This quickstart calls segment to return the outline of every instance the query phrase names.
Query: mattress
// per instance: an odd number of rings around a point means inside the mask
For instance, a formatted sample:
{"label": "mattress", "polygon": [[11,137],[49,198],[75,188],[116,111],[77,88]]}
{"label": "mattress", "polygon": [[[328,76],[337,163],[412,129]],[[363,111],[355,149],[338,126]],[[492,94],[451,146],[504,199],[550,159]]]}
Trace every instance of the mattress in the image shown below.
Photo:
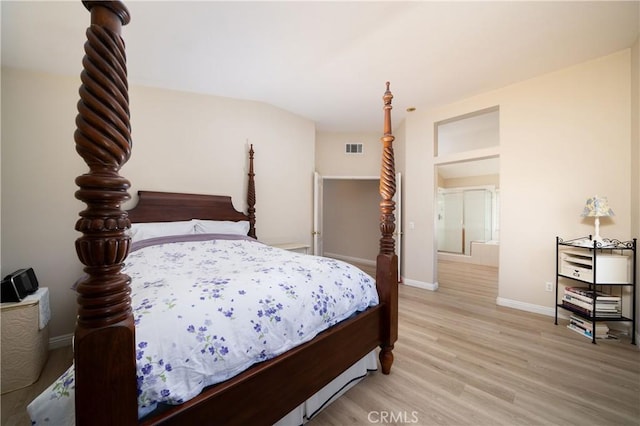
{"label": "mattress", "polygon": [[[136,328],[136,346],[139,417],[145,416],[160,404],[180,404],[199,394],[203,388],[231,378],[254,364],[274,357],[314,338],[319,332],[379,302],[374,279],[353,266],[338,260],[295,253],[266,245],[245,237],[201,234],[146,240],[134,246],[123,271],[132,278],[132,306]],[[60,421],[70,422],[73,416],[74,372],[72,367],[28,407],[35,425],[49,420],[52,412],[67,412]]]}

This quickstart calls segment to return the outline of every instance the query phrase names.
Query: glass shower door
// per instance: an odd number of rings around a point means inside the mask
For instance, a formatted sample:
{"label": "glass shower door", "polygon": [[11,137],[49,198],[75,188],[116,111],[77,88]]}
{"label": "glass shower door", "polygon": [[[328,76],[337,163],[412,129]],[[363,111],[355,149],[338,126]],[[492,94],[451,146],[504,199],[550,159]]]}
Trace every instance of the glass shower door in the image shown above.
{"label": "glass shower door", "polygon": [[437,218],[438,250],[443,252],[470,255],[471,241],[486,241],[492,239],[492,192],[485,189],[466,189],[444,190],[440,189],[437,194],[438,214]]}
{"label": "glass shower door", "polygon": [[438,234],[438,250],[451,253],[463,253],[463,224],[464,212],[463,207],[464,205],[462,192],[438,192],[438,220],[437,224]]}
{"label": "glass shower door", "polygon": [[491,231],[491,193],[483,189],[478,190],[465,190],[464,193],[464,249],[464,254],[471,255],[471,241],[478,241],[484,242],[490,239]]}

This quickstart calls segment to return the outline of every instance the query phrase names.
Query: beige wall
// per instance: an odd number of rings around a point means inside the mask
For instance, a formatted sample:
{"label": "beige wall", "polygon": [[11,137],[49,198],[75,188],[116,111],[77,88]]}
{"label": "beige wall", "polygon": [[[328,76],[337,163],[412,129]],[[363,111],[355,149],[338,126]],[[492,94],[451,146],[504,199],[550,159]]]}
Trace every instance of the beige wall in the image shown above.
{"label": "beige wall", "polygon": [[[260,240],[275,243],[292,241],[310,243],[315,126],[312,122],[266,104],[142,87],[131,87],[130,95],[133,148],[131,160],[123,167],[122,174],[132,182],[131,194],[140,189],[232,195],[237,210],[245,210],[247,143],[253,143],[256,151],[257,229]],[[41,284],[50,288],[52,313],[51,332],[52,339],[73,332],[76,310],[74,293],[69,289],[81,272],[81,266],[75,255],[74,241],[80,235],[74,231],[74,225],[83,204],[73,198],[75,177],[87,171],[87,167],[75,151],[73,137],[79,79],[2,68],[2,231],[1,235],[2,255],[1,274],[29,265],[34,268]]]}
{"label": "beige wall", "polygon": [[[380,141],[382,134],[370,133],[335,133],[319,132],[316,136],[315,152],[316,162],[315,166],[318,173],[324,176],[379,176],[381,163],[382,145]],[[348,143],[363,143],[363,154],[345,154],[345,146]]]}
{"label": "beige wall", "polygon": [[405,219],[415,223],[415,229],[405,228],[404,274],[409,283],[432,285],[436,282],[433,215],[434,187],[433,129],[435,122],[497,105],[500,109],[500,146],[501,232],[499,295],[499,303],[529,310],[552,312],[554,300],[553,293],[545,292],[544,283],[555,279],[554,242],[556,235],[569,238],[593,233],[593,222],[579,217],[586,198],[595,194],[607,196],[617,216],[601,225],[601,233],[606,237],[625,239],[631,238],[631,163],[628,159],[631,148],[630,71],[631,53],[628,49],[614,54],[425,112],[416,112],[407,118],[406,126]]}
{"label": "beige wall", "polygon": [[[381,138],[383,135],[382,130],[380,132],[362,133],[344,133],[318,132],[316,136],[315,153],[315,166],[318,173],[324,176],[380,176],[382,148]],[[393,145],[395,158],[396,172],[404,172],[404,142],[405,136],[404,121],[397,120],[393,122],[393,112],[392,114],[393,133],[395,138]],[[363,155],[351,155],[345,154],[345,147],[346,143],[363,143]],[[380,118],[380,128],[382,129],[384,116],[381,111]]]}
{"label": "beige wall", "polygon": [[379,180],[363,179],[325,179],[323,186],[324,199],[323,204],[323,217],[324,221],[323,232],[323,246],[325,255],[340,258],[348,258],[367,261],[374,265],[379,249],[379,204],[380,200],[379,189]]}
{"label": "beige wall", "polygon": [[74,240],[78,235],[73,229],[83,204],[74,198],[75,187],[74,178],[86,171],[86,167],[75,151],[73,138],[79,80],[32,73],[25,73],[3,68],[2,73],[2,206],[1,243],[2,247],[1,276],[23,267],[33,267],[40,285],[49,288],[51,308],[50,337],[54,337],[73,332],[76,311],[75,294],[70,288],[81,273],[81,267],[75,253]]}

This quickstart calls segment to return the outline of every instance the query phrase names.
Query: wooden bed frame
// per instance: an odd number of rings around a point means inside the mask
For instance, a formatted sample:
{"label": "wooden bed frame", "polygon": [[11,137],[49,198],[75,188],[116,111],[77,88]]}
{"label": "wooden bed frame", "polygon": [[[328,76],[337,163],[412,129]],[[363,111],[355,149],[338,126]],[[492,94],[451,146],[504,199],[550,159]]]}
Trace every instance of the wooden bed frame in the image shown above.
{"label": "wooden bed frame", "polygon": [[236,377],[206,389],[194,399],[138,421],[135,350],[135,331],[130,301],[130,278],[120,272],[131,245],[128,231],[131,222],[182,220],[193,218],[210,219],[251,220],[251,235],[255,238],[255,196],[252,160],[249,175],[248,215],[235,211],[229,197],[142,192],[137,207],[128,212],[121,210],[121,204],[128,199],[129,182],[118,173],[131,154],[127,75],[124,43],[120,37],[121,27],[130,21],[129,12],[122,2],[83,1],[91,15],[91,25],[87,30],[75,139],[77,151],[89,167],[89,171],[75,180],[79,187],[75,197],[88,205],[81,213],[75,228],[83,234],[76,242],[76,250],[88,277],[77,286],[78,313],[74,345],[76,420],[77,425],[190,424],[273,424],[370,351],[379,346],[382,373],[389,374],[393,360],[392,350],[397,339],[398,304],[397,259],[393,234],[395,230],[394,208],[395,175],[390,113],[392,96],[388,83],[383,97],[384,113],[383,155],[380,184],[380,250],[377,259],[376,283],[380,299],[380,304],[334,326],[311,341],[273,359],[256,365]]}

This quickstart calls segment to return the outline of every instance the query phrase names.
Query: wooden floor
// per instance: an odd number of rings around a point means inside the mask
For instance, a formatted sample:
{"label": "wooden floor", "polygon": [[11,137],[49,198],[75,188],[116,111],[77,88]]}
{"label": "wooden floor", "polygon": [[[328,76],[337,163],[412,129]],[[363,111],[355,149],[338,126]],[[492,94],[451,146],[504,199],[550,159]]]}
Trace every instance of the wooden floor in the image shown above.
{"label": "wooden floor", "polygon": [[594,345],[587,339],[567,329],[565,323],[555,326],[551,317],[496,306],[497,284],[497,268],[439,261],[439,290],[435,292],[404,286],[400,286],[399,339],[394,349],[395,360],[390,376],[374,373],[333,403],[310,422],[309,426],[391,424],[496,426],[501,425],[640,425],[640,351],[627,340],[604,341]]}
{"label": "wooden floor", "polygon": [[[314,426],[390,424],[495,426],[500,425],[640,425],[640,351],[627,340],[603,341],[595,345],[561,325],[555,326],[551,317],[495,306],[497,269],[439,262],[439,290],[435,292],[400,285],[399,338],[394,350],[395,360],[390,376],[374,373],[329,406],[308,425]],[[30,425],[25,409],[27,403],[66,369],[71,360],[70,350],[65,348],[53,351],[41,379],[30,387],[1,396],[2,425]]]}

